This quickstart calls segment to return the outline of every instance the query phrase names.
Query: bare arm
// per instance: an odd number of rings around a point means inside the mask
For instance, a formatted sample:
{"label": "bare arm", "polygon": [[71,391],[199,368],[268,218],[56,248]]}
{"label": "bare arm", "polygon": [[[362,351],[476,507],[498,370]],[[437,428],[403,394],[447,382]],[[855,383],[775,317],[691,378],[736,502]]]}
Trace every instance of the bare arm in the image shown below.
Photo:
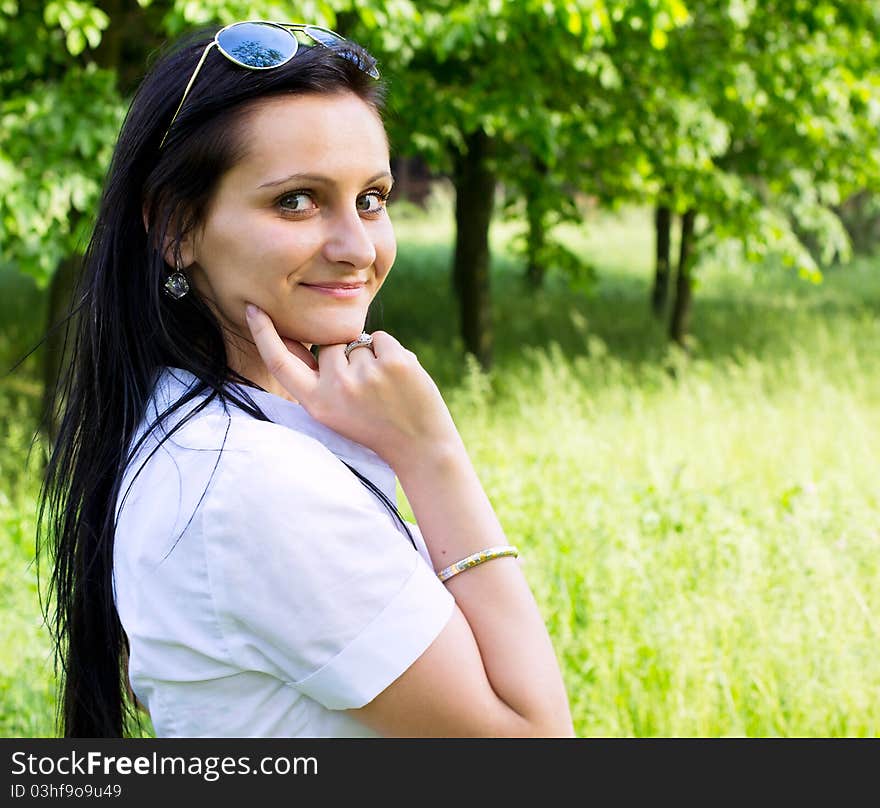
{"label": "bare arm", "polygon": [[[550,639],[529,587],[515,559],[508,557],[487,562],[457,575],[446,583],[457,603],[452,619],[424,654],[396,681],[365,707],[351,712],[360,720],[385,735],[424,736],[573,736],[573,729],[566,695]],[[476,551],[508,542],[460,440],[429,457],[414,458],[411,463],[396,470],[437,570]]]}

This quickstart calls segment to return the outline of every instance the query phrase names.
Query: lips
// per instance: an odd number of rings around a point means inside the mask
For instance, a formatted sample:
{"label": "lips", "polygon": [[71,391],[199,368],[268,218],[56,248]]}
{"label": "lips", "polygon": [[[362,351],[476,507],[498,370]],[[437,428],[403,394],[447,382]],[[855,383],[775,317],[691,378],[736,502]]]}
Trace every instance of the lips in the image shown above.
{"label": "lips", "polygon": [[301,284],[306,287],[318,293],[336,298],[356,298],[360,296],[360,292],[365,288],[365,284],[349,284],[337,282],[329,284]]}
{"label": "lips", "polygon": [[357,289],[361,288],[366,284],[362,283],[326,282],[326,283],[302,284],[304,285],[314,287],[332,289]]}

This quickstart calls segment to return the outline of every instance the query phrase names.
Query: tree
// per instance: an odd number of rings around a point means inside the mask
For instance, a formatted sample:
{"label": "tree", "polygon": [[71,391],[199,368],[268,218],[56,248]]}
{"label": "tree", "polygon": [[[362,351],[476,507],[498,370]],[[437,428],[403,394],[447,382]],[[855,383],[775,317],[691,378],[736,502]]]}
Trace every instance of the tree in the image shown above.
{"label": "tree", "polygon": [[[373,30],[375,49],[389,61],[397,115],[393,138],[402,149],[427,155],[435,169],[452,175],[456,193],[457,240],[452,275],[459,302],[465,346],[486,369],[492,363],[491,305],[488,232],[495,210],[495,188],[502,186],[529,198],[525,207],[508,202],[507,209],[525,214],[529,223],[528,257],[534,283],[539,284],[548,255],[577,275],[585,272],[585,264],[548,237],[548,231],[561,221],[578,216],[572,200],[577,190],[588,184],[578,171],[593,150],[584,146],[580,127],[600,106],[602,121],[613,120],[610,108],[602,102],[603,86],[614,72],[604,51],[612,32],[612,15],[631,4],[625,0],[431,0],[419,4],[414,16],[391,15]],[[680,0],[641,0],[648,29],[676,26]]]}
{"label": "tree", "polygon": [[679,267],[678,294],[669,331],[672,338],[683,342],[691,296],[690,271],[699,250],[710,250],[725,240],[736,239],[749,257],[760,259],[773,254],[808,278],[821,278],[820,265],[849,256],[851,246],[833,207],[853,191],[880,178],[876,132],[880,83],[877,57],[880,40],[880,11],[869,4],[816,3],[793,0],[762,4],[716,0],[689,2],[690,22],[671,33],[665,46],[671,69],[665,94],[682,110],[682,104],[697,104],[700,117],[715,121],[720,131],[715,144],[695,163],[681,159],[685,146],[700,142],[689,133],[672,141],[678,148],[652,155],[658,177],[674,191],[679,212],[698,211],[703,229],[686,220],[682,229],[693,241]]}
{"label": "tree", "polygon": [[[627,199],[654,202],[657,256],[651,308],[658,314],[665,310],[666,289],[671,288],[669,262],[671,224],[676,214],[682,217],[684,249],[680,254],[674,306],[670,318],[670,337],[683,343],[692,295],[692,273],[700,258],[733,239],[751,261],[773,256],[815,281],[821,277],[820,264],[849,257],[849,243],[835,210],[842,198],[878,182],[877,128],[880,100],[878,73],[878,8],[869,4],[819,3],[791,0],[760,4],[743,0],[692,0],[687,3],[608,2],[610,24],[588,59],[603,79],[590,104],[569,107],[558,131],[581,128],[582,138],[550,138],[558,149],[555,162],[575,167],[570,174],[576,188],[611,206]],[[555,159],[542,154],[537,166],[553,165]]]}

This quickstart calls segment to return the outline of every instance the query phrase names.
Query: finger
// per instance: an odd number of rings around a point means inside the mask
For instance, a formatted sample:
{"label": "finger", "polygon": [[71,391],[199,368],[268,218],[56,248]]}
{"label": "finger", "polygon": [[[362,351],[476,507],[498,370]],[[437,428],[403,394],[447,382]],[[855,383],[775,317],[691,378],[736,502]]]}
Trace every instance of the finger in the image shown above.
{"label": "finger", "polygon": [[373,340],[372,347],[375,357],[379,359],[385,359],[402,354],[405,350],[400,342],[393,336],[387,332],[383,331],[376,331],[372,333]]}
{"label": "finger", "polygon": [[348,361],[349,365],[367,365],[376,361],[376,357],[372,349],[372,345],[367,345],[369,346],[354,348],[349,354]]}
{"label": "finger", "polygon": [[257,307],[249,305],[246,309],[246,320],[260,355],[270,373],[299,401],[306,403],[318,385],[318,374],[303,360],[289,351],[268,315]]}
{"label": "finger", "polygon": [[344,354],[345,344],[334,344],[322,345],[319,352],[318,363],[320,372],[326,374],[337,375],[345,372],[348,362]]}

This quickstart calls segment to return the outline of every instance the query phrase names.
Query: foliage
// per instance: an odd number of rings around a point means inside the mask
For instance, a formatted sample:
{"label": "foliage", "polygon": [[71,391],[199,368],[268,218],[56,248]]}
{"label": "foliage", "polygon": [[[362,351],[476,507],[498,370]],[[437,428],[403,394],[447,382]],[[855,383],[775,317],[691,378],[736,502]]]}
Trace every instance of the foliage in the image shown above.
{"label": "foliage", "polygon": [[[516,217],[534,206],[533,225],[546,230],[543,258],[585,278],[586,262],[565,252],[551,232],[562,223],[581,220],[583,209],[572,201],[587,194],[612,207],[634,199],[662,201],[681,211],[692,206],[701,212],[704,251],[735,237],[755,259],[775,252],[806,275],[817,279],[820,265],[849,256],[849,243],[835,211],[847,196],[880,183],[880,11],[876,4],[807,0],[467,0],[307,0],[296,7],[300,18],[339,28],[373,49],[392,88],[389,125],[395,151],[424,156],[438,172],[446,172],[469,134],[482,129],[492,140],[491,167],[505,190],[501,214]],[[144,0],[112,17],[90,0],[51,0],[41,5],[0,0],[0,30],[6,46],[0,57],[0,259],[46,283],[61,258],[82,250],[116,130],[131,89],[132,61],[187,28],[250,18],[286,19],[290,6],[270,0]]]}
{"label": "foliage", "polygon": [[44,284],[61,260],[70,255],[82,252],[88,239],[91,222],[90,214],[97,208],[102,170],[109,162],[113,141],[121,123],[122,108],[115,90],[115,74],[90,64],[84,69],[67,71],[58,82],[33,83],[27,92],[0,102],[0,122],[5,140],[0,157],[0,245],[0,263],[15,263]]}
{"label": "foliage", "polygon": [[[756,260],[774,252],[809,277],[819,277],[819,265],[849,258],[849,243],[833,207],[846,195],[880,180],[880,151],[873,133],[880,122],[880,73],[877,69],[880,40],[880,12],[868,4],[781,2],[759,4],[750,0],[692,0],[688,5],[689,19],[658,42],[620,17],[610,58],[620,67],[622,95],[612,105],[614,118],[625,116],[621,128],[608,119],[602,125],[619,134],[609,149],[592,155],[601,174],[610,165],[610,180],[600,182],[601,198],[648,195],[682,212],[691,207],[703,213],[703,248],[736,237]],[[815,247],[812,255],[804,242]]]}
{"label": "foliage", "polygon": [[[604,135],[591,122],[606,85],[615,80],[615,69],[605,50],[611,34],[613,12],[621,3],[614,0],[554,0],[550,2],[499,0],[469,0],[465,2],[436,1],[418,4],[417,25],[407,18],[389,22],[402,28],[407,47],[395,52],[384,48],[385,29],[376,29],[376,45],[392,59],[390,70],[394,88],[392,126],[393,140],[403,152],[425,156],[437,171],[449,172],[454,154],[466,150],[468,136],[481,130],[491,138],[493,148],[488,167],[505,189],[502,211],[506,216],[521,216],[528,207],[535,227],[547,232],[536,249],[523,245],[532,258],[553,265],[580,282],[589,277],[589,267],[580,257],[568,252],[549,232],[561,222],[580,220],[582,214],[573,200],[578,191],[594,192],[590,173],[582,171],[578,156],[596,147]],[[649,26],[666,32],[684,19],[683,5],[677,0],[652,0],[639,4]]]}
{"label": "foliage", "polygon": [[[495,142],[492,167],[506,190],[502,213],[525,218],[525,213],[543,227],[548,246],[560,244],[548,234],[561,223],[581,221],[584,213],[572,200],[585,193],[608,205],[656,199],[681,212],[692,206],[701,212],[703,254],[736,238],[756,261],[771,253],[815,280],[820,266],[849,257],[849,242],[834,209],[849,193],[880,183],[880,151],[874,134],[880,121],[880,10],[866,3],[789,1],[759,4],[753,0],[634,1],[600,0],[513,3],[497,0],[419,3],[417,15],[388,16],[373,32],[375,46],[389,59],[394,91],[394,143],[403,150],[428,157],[438,171],[449,170],[451,153],[463,149],[466,135],[481,127]],[[570,271],[583,271],[583,262],[569,262]]]}

